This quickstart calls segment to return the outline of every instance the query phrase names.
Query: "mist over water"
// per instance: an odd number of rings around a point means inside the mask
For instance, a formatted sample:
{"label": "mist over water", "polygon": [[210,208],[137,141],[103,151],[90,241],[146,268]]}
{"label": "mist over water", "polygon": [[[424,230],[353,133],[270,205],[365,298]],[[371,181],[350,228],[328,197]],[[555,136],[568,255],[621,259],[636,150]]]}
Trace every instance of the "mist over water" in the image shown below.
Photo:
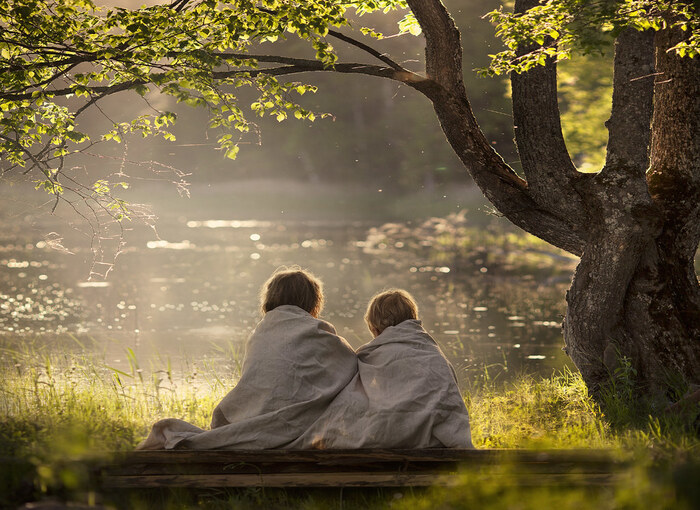
{"label": "mist over water", "polygon": [[230,216],[220,212],[214,216],[204,207],[163,215],[158,222],[158,233],[144,228],[129,232],[128,243],[106,280],[87,280],[90,249],[56,250],[41,236],[52,229],[52,217],[32,218],[32,230],[17,228],[17,222],[3,222],[0,262],[0,322],[2,326],[0,344],[8,348],[27,347],[54,352],[93,351],[104,354],[106,364],[118,368],[128,366],[128,349],[132,349],[142,368],[160,370],[167,361],[226,368],[242,353],[245,342],[260,318],[258,293],[261,285],[278,266],[297,264],[312,271],[324,281],[326,304],[322,315],[356,348],[372,339],[362,319],[368,301],[374,293],[390,287],[405,287],[417,299],[425,328],[432,334],[464,380],[483,375],[486,366],[490,377],[506,377],[519,372],[548,373],[567,364],[560,327],[565,284],[540,282],[531,275],[508,276],[488,272],[488,262],[473,267],[448,261],[434,263],[404,250],[401,242],[391,250],[369,249],[368,233],[387,219],[358,214],[315,214],[313,218],[259,218],[236,211]]}

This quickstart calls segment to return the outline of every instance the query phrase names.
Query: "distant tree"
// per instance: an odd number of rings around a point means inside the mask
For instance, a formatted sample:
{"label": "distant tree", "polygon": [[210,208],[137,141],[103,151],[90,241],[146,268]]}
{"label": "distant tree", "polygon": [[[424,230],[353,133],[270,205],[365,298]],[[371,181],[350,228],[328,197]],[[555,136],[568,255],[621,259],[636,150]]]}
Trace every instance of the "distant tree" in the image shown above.
{"label": "distant tree", "polygon": [[[464,84],[460,32],[440,0],[391,0],[333,1],[242,0],[230,4],[213,0],[177,0],[171,5],[137,9],[96,9],[89,0],[9,0],[0,5],[0,109],[0,152],[5,162],[4,174],[15,168],[40,173],[36,183],[61,200],[69,190],[119,219],[128,214],[128,206],[112,196],[113,182],[80,183],[64,166],[65,158],[104,140],[118,141],[128,133],[172,137],[167,128],[176,120],[171,112],[156,112],[124,122],[113,122],[99,140],[79,132],[78,117],[112,94],[128,90],[145,97],[152,90],[209,110],[210,127],[223,129],[218,142],[230,158],[238,153],[235,134],[252,128],[235,96],[237,87],[251,86],[260,96],[250,106],[255,115],[313,120],[315,114],[299,105],[296,97],[314,89],[299,82],[280,82],[282,76],[310,72],[354,73],[396,80],[422,93],[432,104],[445,136],[478,186],[501,213],[519,227],[582,258],[567,296],[568,308],[563,327],[566,350],[595,394],[621,366],[633,369],[640,393],[662,397],[674,379],[682,378],[687,384],[700,384],[700,289],[693,262],[700,238],[700,69],[697,58],[700,33],[697,3],[666,0],[547,1],[515,0],[515,14],[502,11],[491,13],[508,48],[494,57],[489,73],[511,72],[514,124],[524,179],[502,160],[477,125]],[[613,93],[605,164],[597,174],[581,174],[571,162],[562,134],[557,98],[556,60],[595,50],[609,36],[615,39]],[[354,27],[367,36],[382,37],[370,28],[350,26],[348,14],[407,8],[400,30],[425,37],[425,73],[415,72],[346,32]],[[257,53],[259,41],[273,42],[288,36],[306,41],[313,54],[295,57]],[[331,40],[347,43],[373,58],[376,63],[340,61]]]}

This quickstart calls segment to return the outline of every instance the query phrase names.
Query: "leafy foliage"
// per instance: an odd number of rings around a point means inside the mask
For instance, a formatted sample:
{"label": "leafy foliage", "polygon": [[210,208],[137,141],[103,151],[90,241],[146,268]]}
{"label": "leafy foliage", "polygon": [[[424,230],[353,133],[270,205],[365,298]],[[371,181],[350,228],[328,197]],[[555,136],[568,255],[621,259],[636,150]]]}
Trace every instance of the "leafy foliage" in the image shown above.
{"label": "leafy foliage", "polygon": [[[44,173],[37,185],[56,195],[62,195],[65,185],[59,185],[65,157],[105,141],[121,142],[124,136],[132,133],[175,140],[169,129],[176,120],[175,113],[157,110],[123,123],[108,118],[111,128],[96,139],[78,130],[78,117],[108,95],[125,90],[135,91],[148,103],[149,94],[156,92],[174,97],[177,102],[209,110],[209,127],[221,130],[217,142],[228,158],[234,158],[238,150],[235,132],[248,132],[251,128],[235,89],[248,86],[258,92],[258,99],[249,106],[256,116],[271,116],[280,121],[292,116],[313,121],[316,115],[300,106],[295,98],[316,88],[297,82],[281,82],[275,75],[289,72],[284,67],[270,70],[267,61],[288,66],[313,64],[314,60],[274,58],[249,54],[254,45],[293,36],[305,41],[315,54],[316,70],[332,68],[338,58],[327,38],[330,28],[348,25],[346,15],[350,9],[362,13],[406,7],[403,1],[391,0],[340,3],[330,0],[291,2],[273,0],[228,2],[209,0],[143,7],[135,10],[98,7],[90,0],[11,0],[0,5],[0,85],[1,89],[0,156],[13,167],[28,167]],[[407,19],[401,28],[415,33],[415,20]],[[84,197],[91,195],[94,185],[79,190]]]}
{"label": "leafy foliage", "polygon": [[[339,61],[330,39],[343,37],[334,28],[356,28],[363,34],[382,39],[383,35],[372,27],[353,26],[352,17],[407,8],[405,0],[308,1],[252,0],[229,2],[218,0],[178,0],[172,4],[130,9],[97,7],[92,0],[10,0],[0,5],[0,111],[0,155],[9,169],[40,170],[36,186],[59,197],[69,189],[85,200],[107,198],[94,192],[94,183],[82,183],[65,174],[65,158],[105,142],[122,143],[127,135],[158,136],[173,142],[176,113],[157,109],[150,100],[157,94],[169,96],[179,103],[207,110],[208,128],[216,131],[216,142],[228,158],[236,158],[242,134],[258,130],[251,118],[270,117],[280,122],[291,117],[313,121],[319,115],[299,104],[300,96],[317,88],[306,83],[282,81],[281,76],[297,72],[333,70]],[[586,2],[579,0],[551,0],[522,14],[506,13],[503,8],[489,13],[508,49],[493,56],[489,73],[496,74],[513,70],[521,72],[550,58],[565,59],[574,51],[599,52],[621,28],[658,29],[673,24],[689,34],[674,50],[691,58],[698,53],[698,19],[691,3],[662,0],[637,0]],[[110,118],[99,106],[99,102],[108,96],[128,89],[142,97],[147,113],[126,120]],[[262,43],[277,43],[292,37],[305,44],[313,58],[295,58],[255,53]],[[105,116],[109,127],[96,135],[79,127],[82,114],[97,109]],[[421,27],[410,10],[399,22],[399,34],[421,34]],[[252,88],[257,98],[242,104],[238,88]],[[537,46],[525,55],[517,55],[516,48],[522,44]],[[99,205],[109,213],[112,201]],[[350,43],[367,50],[355,39]]]}
{"label": "leafy foliage", "polygon": [[[550,0],[523,13],[505,12],[502,7],[489,13],[489,18],[497,27],[497,32],[507,46],[506,50],[493,55],[490,67],[481,71],[486,74],[495,75],[513,71],[521,73],[536,65],[544,65],[548,57],[558,61],[570,58],[573,52],[587,54],[601,51],[623,28],[632,27],[638,30],[659,30],[671,27],[678,27],[688,35],[684,40],[669,50],[683,56],[694,58],[700,51],[700,17],[694,5],[688,2],[668,0],[604,0],[592,2],[581,0]],[[528,48],[526,52],[518,53],[518,46]]]}
{"label": "leafy foliage", "polygon": [[[213,130],[216,143],[228,158],[236,158],[242,135],[259,129],[254,121],[264,117],[280,122],[289,118],[312,121],[320,115],[299,104],[302,95],[317,91],[315,86],[281,78],[299,72],[336,70],[394,77],[389,73],[411,73],[383,54],[335,30],[340,27],[377,38],[385,37],[376,29],[360,25],[364,15],[406,9],[406,0],[354,0],[343,3],[331,0],[249,0],[230,2],[219,0],[175,0],[172,4],[130,9],[98,7],[90,0],[9,0],[0,5],[0,149],[3,173],[20,169],[40,188],[60,199],[69,191],[90,204],[88,213],[120,221],[134,216],[111,193],[125,177],[117,171],[116,178],[99,176],[104,183],[83,182],[65,165],[66,157],[88,151],[97,144],[122,144],[129,135],[176,140],[173,128],[177,115],[151,100],[159,94],[207,112],[208,134]],[[662,0],[610,1],[552,0],[518,16],[499,10],[490,14],[509,49],[496,55],[490,72],[521,71],[550,57],[565,58],[573,51],[596,52],[623,26],[658,29],[670,24],[688,32],[688,38],[674,49],[691,58],[697,53],[698,20],[692,4]],[[105,98],[124,90],[143,100],[144,111],[130,119],[112,118],[99,105]],[[370,65],[341,63],[330,40],[341,39],[384,63],[368,73]],[[84,129],[84,116],[89,111],[101,113],[108,127],[96,134]],[[399,34],[421,34],[421,28],[413,13],[398,16]],[[438,164],[418,174],[427,188],[440,179],[446,164],[437,156]],[[308,58],[287,57],[279,54],[291,47],[284,39],[293,39]],[[417,111],[401,112],[410,127],[424,121]],[[524,56],[515,55],[519,43],[540,45]],[[390,142],[395,146],[405,143],[403,130]],[[240,96],[240,88],[252,89],[254,97]],[[261,52],[274,42],[276,56]],[[504,139],[510,136],[510,125],[500,128]]]}
{"label": "leafy foliage", "polygon": [[[174,142],[175,111],[166,111],[174,102],[206,110],[207,136],[213,134],[219,149],[231,160],[237,156],[242,135],[258,129],[250,118],[270,117],[280,122],[290,117],[313,121],[320,115],[298,104],[299,98],[317,87],[296,81],[283,81],[282,76],[307,71],[334,70],[338,57],[329,39],[333,37],[348,41],[382,60],[382,55],[333,29],[349,26],[349,15],[405,8],[405,0],[332,1],[249,0],[230,2],[219,0],[176,0],[170,4],[149,6],[133,9],[99,7],[91,0],[10,0],[0,4],[0,170],[5,175],[20,171],[55,199],[54,210],[61,201],[67,203],[88,226],[94,260],[110,269],[101,241],[124,238],[123,220],[140,219],[151,225],[153,216],[148,210],[138,211],[113,193],[129,178],[124,172],[126,151],[120,168],[114,174],[95,176],[90,181],[78,175],[66,160],[82,153],[92,155],[95,144],[125,144],[129,136],[156,137]],[[119,92],[130,92],[132,97],[143,100],[141,113],[120,118],[100,106],[105,99]],[[265,44],[290,38],[306,49],[307,59],[255,53]],[[148,167],[175,173],[179,192],[187,194],[185,173],[157,162],[146,162]],[[404,20],[401,30],[416,33],[416,23],[409,18]],[[101,116],[104,127],[94,133],[95,113]],[[239,95],[240,88],[252,89],[252,94]],[[171,101],[152,101],[159,96],[170,97]],[[93,274],[107,276],[103,270]]]}

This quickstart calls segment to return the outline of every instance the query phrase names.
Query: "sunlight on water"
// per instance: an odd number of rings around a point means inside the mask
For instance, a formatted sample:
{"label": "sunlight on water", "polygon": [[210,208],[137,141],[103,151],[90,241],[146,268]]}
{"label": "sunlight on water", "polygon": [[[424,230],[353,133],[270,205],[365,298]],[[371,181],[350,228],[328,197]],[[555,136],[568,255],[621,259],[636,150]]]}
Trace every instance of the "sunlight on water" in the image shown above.
{"label": "sunlight on water", "polygon": [[195,245],[188,240],[184,240],[180,242],[170,242],[163,240],[159,240],[157,241],[150,241],[146,243],[147,248],[152,249],[161,249],[182,250],[186,250],[195,248]]}
{"label": "sunlight on water", "polygon": [[111,282],[103,281],[85,281],[81,282],[77,282],[76,287],[81,288],[105,288],[111,286]]}
{"label": "sunlight on water", "polygon": [[187,228],[209,228],[213,229],[220,228],[232,228],[236,229],[241,228],[268,228],[272,226],[272,223],[267,221],[247,220],[207,220],[203,221],[187,221]]}
{"label": "sunlight on water", "polygon": [[[260,286],[278,266],[298,264],[316,273],[324,282],[326,306],[321,316],[332,324],[356,348],[372,339],[362,318],[370,296],[390,286],[407,288],[418,301],[423,323],[452,361],[460,377],[488,366],[509,373],[538,370],[546,373],[567,363],[559,327],[563,310],[563,286],[556,282],[539,281],[530,274],[505,277],[481,251],[468,265],[454,258],[432,259],[419,251],[445,245],[440,237],[420,241],[418,245],[407,235],[396,241],[380,237],[381,231],[366,222],[328,220],[274,222],[249,220],[182,220],[160,221],[158,241],[149,230],[133,236],[107,281],[86,281],[88,253],[80,257],[28,239],[4,245],[5,260],[0,260],[2,346],[32,342],[50,349],[87,348],[103,352],[119,368],[128,363],[125,351],[131,348],[145,366],[162,367],[165,359],[180,359],[219,366],[229,366],[231,348],[241,349],[260,317],[258,295]],[[394,223],[390,228],[403,232],[404,227]],[[485,264],[495,269],[484,273]]]}
{"label": "sunlight on water", "polygon": [[186,282],[186,278],[151,278],[148,280],[152,283],[182,283]]}

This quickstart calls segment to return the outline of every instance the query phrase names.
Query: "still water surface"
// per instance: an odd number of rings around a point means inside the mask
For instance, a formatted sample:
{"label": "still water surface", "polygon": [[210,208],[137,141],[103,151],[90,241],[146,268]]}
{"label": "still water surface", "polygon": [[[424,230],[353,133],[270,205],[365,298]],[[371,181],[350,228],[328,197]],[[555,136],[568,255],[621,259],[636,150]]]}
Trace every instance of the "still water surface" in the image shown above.
{"label": "still water surface", "polygon": [[126,347],[133,349],[141,363],[160,364],[165,357],[217,363],[241,348],[259,318],[257,307],[259,286],[277,266],[297,263],[312,270],[325,281],[326,307],[323,314],[355,348],[371,339],[361,318],[371,294],[395,285],[409,289],[419,301],[423,323],[464,377],[489,365],[494,375],[506,366],[509,372],[540,372],[563,367],[567,360],[563,354],[558,303],[546,301],[556,296],[538,296],[531,284],[503,281],[488,275],[464,275],[446,266],[408,265],[388,256],[365,253],[362,245],[368,224],[274,224],[252,221],[190,221],[180,228],[181,236],[132,242],[106,281],[85,281],[84,265],[72,266],[73,256],[27,244],[5,252],[10,257],[1,259],[3,288],[0,318],[5,342],[22,341],[64,349],[76,348],[79,343],[93,349],[103,349],[113,367],[124,366]]}
{"label": "still water surface", "polygon": [[115,367],[128,367],[128,349],[132,350],[142,368],[160,369],[168,360],[213,367],[230,365],[258,321],[258,291],[274,269],[282,265],[298,264],[316,273],[325,283],[326,304],[323,315],[356,348],[371,339],[362,317],[371,295],[388,287],[405,287],[418,299],[424,324],[456,367],[462,381],[484,376],[486,366],[490,377],[508,377],[519,372],[548,373],[567,365],[560,328],[565,285],[533,281],[533,277],[512,278],[445,265],[435,265],[408,254],[401,257],[364,249],[369,228],[382,224],[376,221],[259,221],[247,218],[178,218],[159,223],[160,237],[147,229],[133,233],[107,280],[86,281],[89,251],[68,253],[50,248],[38,233],[4,230],[0,258],[0,316],[2,345],[13,348],[19,345],[59,352],[85,349],[104,353],[106,363]]}

